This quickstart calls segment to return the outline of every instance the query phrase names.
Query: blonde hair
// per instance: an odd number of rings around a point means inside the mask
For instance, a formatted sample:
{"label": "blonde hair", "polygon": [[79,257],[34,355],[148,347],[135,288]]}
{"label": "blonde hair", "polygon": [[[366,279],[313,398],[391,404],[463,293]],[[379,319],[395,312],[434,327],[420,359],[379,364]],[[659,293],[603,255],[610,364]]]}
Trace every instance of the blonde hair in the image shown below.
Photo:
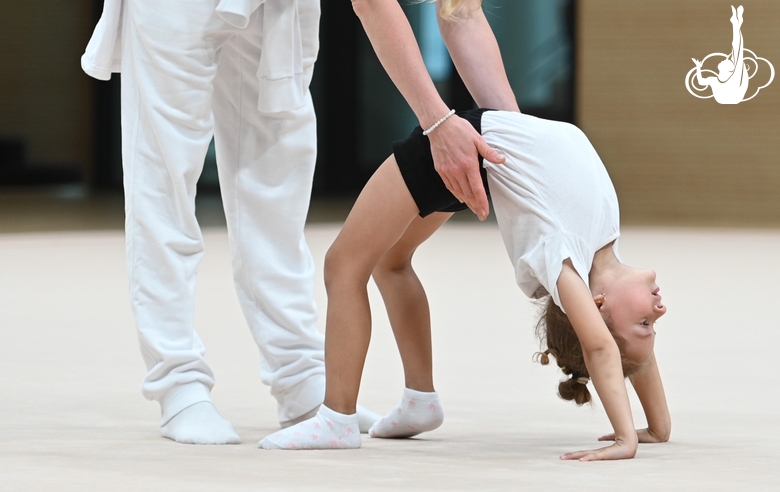
{"label": "blonde hair", "polygon": [[[440,13],[441,17],[448,20],[453,20],[457,18],[457,14],[460,9],[471,0],[434,0],[439,2],[441,6]],[[481,5],[481,0],[478,0],[478,4]]]}

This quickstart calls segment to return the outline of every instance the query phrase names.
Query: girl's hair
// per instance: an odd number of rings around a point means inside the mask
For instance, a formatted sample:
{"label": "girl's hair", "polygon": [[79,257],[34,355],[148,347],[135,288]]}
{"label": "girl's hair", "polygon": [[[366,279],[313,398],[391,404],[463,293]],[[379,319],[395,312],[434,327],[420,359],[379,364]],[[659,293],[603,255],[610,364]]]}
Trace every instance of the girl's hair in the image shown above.
{"label": "girl's hair", "polygon": [[[447,20],[452,20],[457,19],[458,11],[470,0],[433,0],[438,1],[441,5],[440,13],[441,17]],[[479,2],[481,5],[481,0]]]}
{"label": "girl's hair", "polygon": [[[535,353],[534,359],[544,365],[549,364],[551,354],[555,359],[557,364],[568,378],[561,381],[558,387],[558,395],[565,400],[571,400],[580,405],[591,402],[592,398],[587,386],[590,376],[586,366],[580,342],[566,314],[554,302],[550,296],[541,301],[542,305],[541,314],[536,327],[536,334],[545,351]],[[622,340],[616,337],[615,339],[620,350],[622,366],[624,377],[629,377],[641,368],[641,364],[628,360],[624,355],[623,344]],[[611,323],[607,321],[607,326],[612,332]]]}

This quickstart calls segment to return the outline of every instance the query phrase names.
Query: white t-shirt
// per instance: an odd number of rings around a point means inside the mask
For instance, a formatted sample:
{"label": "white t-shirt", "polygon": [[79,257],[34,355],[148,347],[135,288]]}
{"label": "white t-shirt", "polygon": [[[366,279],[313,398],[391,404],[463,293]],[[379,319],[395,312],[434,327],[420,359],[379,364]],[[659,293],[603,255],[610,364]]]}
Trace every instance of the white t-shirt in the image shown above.
{"label": "white t-shirt", "polygon": [[508,253],[515,269],[517,282],[523,292],[531,298],[540,298],[549,293],[557,305],[561,306],[557,283],[565,259],[570,258],[574,267],[587,286],[594,255],[600,249],[612,241],[616,256],[619,233],[619,209],[615,190],[603,164],[584,133],[572,124],[541,119],[520,113],[489,111],[483,114],[481,124],[482,134],[487,143],[506,157],[505,164],[495,165],[485,160],[490,191],[498,222]]}

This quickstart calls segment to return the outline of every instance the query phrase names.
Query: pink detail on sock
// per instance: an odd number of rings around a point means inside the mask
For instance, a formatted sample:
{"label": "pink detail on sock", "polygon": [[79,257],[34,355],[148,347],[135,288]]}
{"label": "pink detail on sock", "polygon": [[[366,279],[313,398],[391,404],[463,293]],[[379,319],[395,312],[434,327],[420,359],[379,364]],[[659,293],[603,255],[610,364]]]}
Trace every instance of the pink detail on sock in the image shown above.
{"label": "pink detail on sock", "polygon": [[320,437],[316,434],[312,434],[311,436],[312,440],[318,440],[318,437]]}
{"label": "pink detail on sock", "polygon": [[313,422],[314,427],[318,429],[320,428],[320,426],[319,422],[315,421],[316,422]]}
{"label": "pink detail on sock", "polygon": [[297,449],[297,445],[296,444],[291,442],[289,445],[291,449]]}
{"label": "pink detail on sock", "polygon": [[332,421],[328,420],[326,420],[326,423],[329,428],[333,429],[334,427],[334,425]]}
{"label": "pink detail on sock", "polygon": [[333,448],[337,448],[339,443],[338,440],[334,439],[330,440],[330,443]]}
{"label": "pink detail on sock", "polygon": [[400,414],[401,414],[403,410],[401,409],[403,408],[399,407],[397,409],[397,413]]}
{"label": "pink detail on sock", "polygon": [[414,407],[416,406],[416,402],[414,400],[410,400],[408,403],[409,408],[410,407]]}
{"label": "pink detail on sock", "polygon": [[349,427],[347,427],[345,433],[346,431],[346,434],[352,435],[354,432],[353,428]]}
{"label": "pink detail on sock", "polygon": [[432,403],[429,405],[429,409],[432,411],[438,411],[438,406],[434,403]]}
{"label": "pink detail on sock", "polygon": [[394,428],[396,428],[398,424],[394,421],[395,422],[392,422],[391,426]]}

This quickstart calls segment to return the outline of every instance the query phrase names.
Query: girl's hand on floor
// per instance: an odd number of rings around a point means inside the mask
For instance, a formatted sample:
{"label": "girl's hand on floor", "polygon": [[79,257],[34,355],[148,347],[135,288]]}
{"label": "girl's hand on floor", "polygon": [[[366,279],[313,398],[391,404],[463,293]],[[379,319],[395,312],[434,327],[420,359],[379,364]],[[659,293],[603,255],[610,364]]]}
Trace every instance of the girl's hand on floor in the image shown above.
{"label": "girl's hand on floor", "polygon": [[[650,429],[643,429],[637,430],[637,434],[639,443],[656,443],[667,442],[669,439],[664,439],[657,435]],[[605,435],[598,438],[599,441],[614,441],[615,437],[614,433],[610,433],[612,434]]]}
{"label": "girl's hand on floor", "polygon": [[635,456],[637,449],[637,445],[632,445],[619,441],[614,444],[607,447],[594,450],[587,450],[563,454],[560,459],[565,460],[594,461],[601,460],[613,460],[630,459]]}

